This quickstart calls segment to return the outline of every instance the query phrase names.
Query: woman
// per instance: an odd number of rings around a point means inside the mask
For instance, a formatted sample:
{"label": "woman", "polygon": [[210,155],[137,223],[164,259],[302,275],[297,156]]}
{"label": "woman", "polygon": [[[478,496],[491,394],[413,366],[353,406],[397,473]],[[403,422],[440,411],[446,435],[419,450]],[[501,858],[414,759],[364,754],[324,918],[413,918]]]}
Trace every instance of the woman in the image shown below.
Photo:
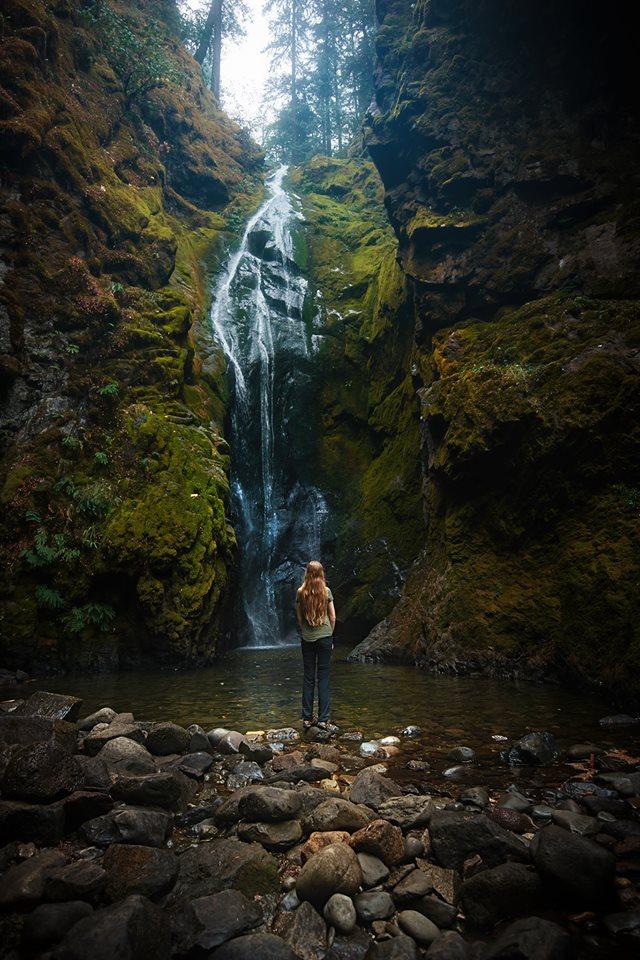
{"label": "woman", "polygon": [[313,713],[314,691],[317,674],[318,688],[318,726],[323,729],[327,729],[329,719],[330,695],[329,673],[336,614],[331,590],[326,585],[324,568],[319,561],[310,561],[307,565],[302,586],[298,589],[296,599],[296,616],[302,635],[301,644],[304,670],[302,698],[302,713],[303,725],[306,730],[316,723]]}

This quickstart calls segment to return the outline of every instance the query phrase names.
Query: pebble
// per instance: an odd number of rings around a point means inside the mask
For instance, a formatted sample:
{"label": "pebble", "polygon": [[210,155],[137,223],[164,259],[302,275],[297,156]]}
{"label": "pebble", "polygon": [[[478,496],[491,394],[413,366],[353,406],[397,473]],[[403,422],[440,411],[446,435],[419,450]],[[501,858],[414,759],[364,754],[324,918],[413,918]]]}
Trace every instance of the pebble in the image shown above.
{"label": "pebble", "polygon": [[328,900],[323,909],[323,915],[325,920],[338,931],[344,934],[349,934],[355,929],[357,917],[356,909],[352,900],[349,896],[339,893],[335,893]]}
{"label": "pebble", "polygon": [[440,934],[440,930],[431,920],[414,910],[403,910],[398,915],[398,921],[400,928],[421,946],[428,946],[436,940]]}
{"label": "pebble", "polygon": [[402,735],[410,738],[419,737],[422,733],[422,729],[417,725],[409,725],[402,730]]}

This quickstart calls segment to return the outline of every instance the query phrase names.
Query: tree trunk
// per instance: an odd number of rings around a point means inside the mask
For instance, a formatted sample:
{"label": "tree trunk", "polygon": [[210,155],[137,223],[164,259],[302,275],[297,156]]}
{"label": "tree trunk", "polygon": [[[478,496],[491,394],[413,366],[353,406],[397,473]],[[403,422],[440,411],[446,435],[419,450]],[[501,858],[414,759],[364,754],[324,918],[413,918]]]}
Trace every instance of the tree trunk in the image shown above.
{"label": "tree trunk", "polygon": [[196,61],[202,66],[210,46],[218,8],[221,10],[221,4],[222,0],[212,0],[199,44],[195,54]]}
{"label": "tree trunk", "polygon": [[223,0],[214,0],[212,6],[215,10],[211,44],[212,67],[210,88],[219,103],[220,101],[221,63],[222,37],[222,22]]}

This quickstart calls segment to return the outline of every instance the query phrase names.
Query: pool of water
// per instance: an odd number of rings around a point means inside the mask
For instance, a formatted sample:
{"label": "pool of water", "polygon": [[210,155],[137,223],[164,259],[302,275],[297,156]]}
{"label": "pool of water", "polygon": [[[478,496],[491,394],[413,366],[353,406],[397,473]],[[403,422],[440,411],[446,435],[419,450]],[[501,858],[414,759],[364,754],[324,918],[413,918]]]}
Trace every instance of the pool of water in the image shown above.
{"label": "pool of water", "polygon": [[[409,757],[427,759],[433,767],[429,776],[437,782],[486,783],[498,787],[515,781],[533,787],[561,781],[576,772],[561,762],[549,768],[510,770],[500,761],[499,752],[506,744],[491,738],[498,736],[514,740],[535,729],[553,731],[561,748],[584,741],[640,752],[640,733],[637,728],[613,731],[600,728],[598,719],[612,710],[608,704],[596,695],[528,682],[510,682],[481,678],[432,676],[419,669],[404,665],[348,663],[345,658],[348,648],[336,649],[332,666],[333,720],[345,731],[360,730],[367,739],[398,733],[405,725],[416,724],[422,728],[422,737],[404,741],[400,755],[392,761],[392,766],[403,765]],[[118,711],[132,711],[138,720],[171,720],[185,726],[196,721],[206,729],[223,726],[243,731],[298,724],[302,657],[297,646],[274,649],[236,651],[209,668],[186,671],[137,671],[114,675],[55,677],[24,684],[20,696],[40,688],[82,697],[84,714],[107,704]],[[446,753],[456,745],[468,745],[476,751],[477,761],[450,780],[442,776],[451,765]]]}

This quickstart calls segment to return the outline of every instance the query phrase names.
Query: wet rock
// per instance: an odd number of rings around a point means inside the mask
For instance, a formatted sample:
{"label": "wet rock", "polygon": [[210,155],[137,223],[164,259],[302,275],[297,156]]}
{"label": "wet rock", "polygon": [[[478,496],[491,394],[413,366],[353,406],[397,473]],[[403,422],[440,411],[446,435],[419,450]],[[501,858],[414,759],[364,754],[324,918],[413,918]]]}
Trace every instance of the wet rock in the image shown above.
{"label": "wet rock", "polygon": [[531,830],[533,825],[531,820],[528,816],[513,809],[507,808],[495,807],[487,810],[486,813],[493,821],[505,829],[521,835]]}
{"label": "wet rock", "polygon": [[211,895],[201,897],[184,904],[171,918],[172,933],[175,951],[180,955],[200,955],[241,934],[257,926],[262,920],[262,910],[257,902],[249,900],[238,890],[230,889]]}
{"label": "wet rock", "polygon": [[426,772],[430,770],[432,765],[427,761],[414,759],[407,762],[406,766],[409,770],[417,772]]}
{"label": "wet rock", "polygon": [[171,954],[171,942],[169,926],[161,910],[143,897],[133,895],[125,900],[101,910],[95,911],[71,928],[53,954],[53,960],[115,960],[168,960]]}
{"label": "wet rock", "polygon": [[434,941],[428,949],[425,955],[426,960],[468,960],[470,953],[469,947],[460,934],[454,931],[444,931],[438,939]]}
{"label": "wet rock", "polygon": [[377,811],[380,817],[406,830],[426,825],[437,808],[431,797],[414,795],[392,797],[378,806]]}
{"label": "wet rock", "polygon": [[310,902],[303,902],[294,914],[293,922],[286,935],[286,940],[290,945],[296,955],[301,960],[316,960],[325,954],[327,930],[324,920]]}
{"label": "wet rock", "polygon": [[424,947],[429,945],[440,936],[440,931],[435,924],[422,914],[414,910],[403,910],[398,915],[398,923],[401,929],[420,945]]}
{"label": "wet rock", "polygon": [[191,735],[187,729],[170,722],[160,722],[152,725],[147,735],[145,746],[152,755],[163,756],[186,753],[189,748]]}
{"label": "wet rock", "polygon": [[366,960],[371,944],[371,940],[366,931],[357,927],[351,934],[347,935],[338,934],[334,936],[331,946],[326,956],[327,960]]}
{"label": "wet rock", "polygon": [[421,913],[434,923],[440,929],[451,927],[455,920],[457,915],[457,911],[456,907],[434,896],[425,896],[411,905],[414,909]]}
{"label": "wet rock", "polygon": [[75,791],[68,796],[63,798],[59,803],[63,810],[65,821],[65,832],[69,833],[75,831],[86,821],[106,814],[111,811],[114,806],[114,800],[106,793],[82,790],[83,791]]}
{"label": "wet rock", "polygon": [[635,773],[621,772],[606,773],[599,774],[597,780],[624,797],[630,797],[640,795],[640,772]]}
{"label": "wet rock", "polygon": [[531,851],[535,865],[543,880],[558,896],[581,907],[602,906],[612,894],[615,865],[615,859],[611,853],[592,841],[570,833],[557,826],[550,826],[542,829],[532,840]]}
{"label": "wet rock", "polygon": [[74,757],[69,755],[67,749],[56,741],[45,741],[40,743],[18,748],[13,753],[6,766],[0,782],[2,793],[6,798],[48,802],[59,798],[78,788],[82,781],[82,773]]}
{"label": "wet rock", "polygon": [[566,755],[567,760],[571,762],[579,761],[588,759],[592,756],[597,756],[603,752],[603,748],[591,743],[581,744],[575,744],[568,748]]}
{"label": "wet rock", "polygon": [[554,809],[545,804],[535,804],[530,811],[531,815],[536,821],[551,822],[554,813]]}
{"label": "wet rock", "polygon": [[176,827],[183,828],[189,827],[212,817],[222,802],[220,798],[216,797],[205,804],[199,805],[175,816],[174,821]]}
{"label": "wet rock", "polygon": [[81,900],[94,901],[100,897],[106,885],[107,877],[106,873],[100,865],[94,862],[82,860],[78,860],[72,863],[60,865],[47,871],[44,884],[44,898],[52,902],[57,902]]}
{"label": "wet rock", "polygon": [[189,792],[188,783],[178,772],[155,772],[139,776],[131,776],[119,775],[114,782],[111,789],[111,794],[114,798],[129,804],[145,806],[155,806],[170,810],[176,810],[185,806]]}
{"label": "wet rock", "polygon": [[360,755],[367,758],[386,759],[387,755],[386,751],[377,742],[371,741],[366,741],[360,744],[359,751]]}
{"label": "wet rock", "polygon": [[339,770],[339,764],[332,761],[325,760],[318,758],[313,758],[310,762],[312,766],[322,770],[327,774],[330,775]]}
{"label": "wet rock", "polygon": [[373,943],[366,960],[417,960],[418,955],[415,942],[411,937],[402,934],[382,942]]}
{"label": "wet rock", "polygon": [[50,844],[58,842],[63,837],[65,830],[65,816],[63,804],[59,802],[46,805],[32,804],[20,801],[0,800],[0,842],[7,842],[15,839],[25,841],[32,841],[39,844]]}
{"label": "wet rock", "polygon": [[120,738],[142,744],[145,739],[145,734],[142,725],[134,722],[122,721],[116,719],[104,728],[94,727],[88,735],[83,739],[83,747],[86,754],[90,756],[96,756],[107,743]]}
{"label": "wet rock", "polygon": [[[206,733],[207,738],[212,748],[217,751],[218,745],[225,735],[231,732],[226,728],[214,728]],[[244,735],[240,734],[238,735],[241,737]]]}
{"label": "wet rock", "polygon": [[213,764],[214,760],[211,754],[205,751],[200,751],[189,753],[182,757],[175,764],[175,769],[192,779],[199,780],[204,779],[204,775],[210,770]]}
{"label": "wet rock", "polygon": [[465,746],[458,746],[451,749],[447,754],[447,759],[456,763],[472,763],[475,759],[475,752],[472,748]]}
{"label": "wet rock", "polygon": [[596,818],[565,810],[552,810],[552,819],[555,824],[576,834],[583,836],[592,836],[599,832],[601,826]]}
{"label": "wet rock", "polygon": [[608,932],[614,937],[623,939],[632,938],[637,941],[640,937],[640,909],[635,909],[630,911],[610,914],[604,918],[603,922]]}
{"label": "wet rock", "polygon": [[75,725],[66,721],[51,720],[40,717],[33,717],[17,716],[13,714],[0,714],[0,743],[24,746],[54,741],[61,745],[71,754],[75,749],[77,733]]}
{"label": "wet rock", "polygon": [[568,960],[571,955],[571,946],[569,934],[556,923],[536,917],[531,917],[516,921],[508,926],[495,940],[487,944],[482,955],[482,960],[554,960]]}
{"label": "wet rock", "polygon": [[303,863],[318,852],[324,847],[333,843],[348,842],[350,838],[349,832],[345,831],[328,831],[326,832],[316,832],[312,833],[300,849],[301,861]]}
{"label": "wet rock", "polygon": [[389,869],[379,857],[366,853],[357,853],[358,860],[360,864],[362,873],[362,882],[365,887],[370,887],[375,886],[385,880],[389,875]]}
{"label": "wet rock", "polygon": [[505,863],[494,868],[483,871],[465,880],[460,889],[459,898],[468,921],[479,927],[490,927],[500,920],[507,919],[520,915],[536,912],[542,904],[543,888],[540,879],[534,871],[523,864],[515,863]]}
{"label": "wet rock", "polygon": [[286,727],[284,728],[276,728],[267,730],[266,735],[266,739],[269,741],[280,741],[289,742],[301,739],[298,731],[291,727]]}
{"label": "wet rock", "polygon": [[500,754],[503,760],[511,766],[522,765],[546,765],[552,762],[558,752],[554,736],[549,732],[534,732],[524,736],[510,749]]}
{"label": "wet rock", "polygon": [[45,883],[48,876],[52,870],[67,863],[69,859],[59,850],[48,850],[35,855],[23,862],[7,870],[0,878],[0,906],[8,908],[20,908],[37,903],[43,898]]}
{"label": "wet rock", "polygon": [[115,808],[107,815],[86,822],[81,829],[82,834],[88,842],[97,846],[107,846],[112,843],[123,843],[140,844],[158,847],[163,845],[169,830],[172,819],[169,814],[155,810],[133,807]]}
{"label": "wet rock", "polygon": [[99,723],[111,723],[116,716],[116,712],[111,707],[103,707],[79,721],[77,725],[78,730],[84,732],[88,732]]}
{"label": "wet rock", "polygon": [[354,833],[350,842],[355,851],[372,854],[380,859],[389,866],[397,863],[403,859],[404,851],[404,844],[401,829],[385,820],[378,819],[372,821],[363,828]]}
{"label": "wet rock", "polygon": [[355,906],[358,918],[362,923],[370,923],[376,920],[385,920],[390,918],[395,912],[395,907],[394,902],[389,893],[382,891],[369,891],[359,894],[355,898]]}
{"label": "wet rock", "polygon": [[29,950],[43,950],[59,942],[71,927],[93,912],[93,907],[86,902],[78,901],[71,901],[66,903],[42,904],[30,913],[28,920],[23,929],[23,943]]}
{"label": "wet rock", "polygon": [[272,760],[274,756],[273,749],[267,744],[255,743],[249,740],[245,740],[240,743],[239,752],[249,760],[256,763],[262,765]]}
{"label": "wet rock", "polygon": [[302,763],[298,765],[291,766],[286,769],[274,774],[269,778],[270,782],[275,781],[295,783],[299,781],[304,781],[309,783],[318,782],[326,777],[326,771],[314,766],[310,763]]}
{"label": "wet rock", "polygon": [[353,759],[344,754],[336,747],[326,744],[314,744],[307,749],[304,755],[304,759],[308,761],[315,759],[319,759],[331,762],[336,764],[341,765],[347,760]]}
{"label": "wet rock", "polygon": [[75,697],[43,691],[36,691],[25,701],[16,708],[15,712],[16,716],[37,717],[50,720],[62,720],[72,723],[77,721],[83,700]]}
{"label": "wet rock", "polygon": [[432,884],[435,892],[447,902],[452,904],[456,902],[461,881],[460,875],[454,870],[443,868],[424,860],[419,861],[420,868]]}
{"label": "wet rock", "polygon": [[361,807],[349,801],[339,798],[330,798],[318,805],[304,820],[305,833],[322,832],[338,830],[352,832],[365,826],[368,822],[368,816]]}
{"label": "wet rock", "polygon": [[404,841],[404,845],[405,851],[403,860],[407,861],[411,861],[424,855],[425,849],[424,844],[420,838],[413,836],[405,836]]}
{"label": "wet rock", "polygon": [[599,721],[600,726],[607,728],[618,727],[627,727],[640,725],[640,716],[634,716],[626,714],[620,714],[603,717]]}
{"label": "wet rock", "polygon": [[178,873],[178,859],[172,851],[139,845],[125,845],[114,844],[107,849],[102,861],[102,867],[106,874],[106,893],[109,900],[114,901],[122,899],[132,894],[139,894],[152,900],[156,900],[168,893],[174,886]]}
{"label": "wet rock", "polygon": [[242,822],[238,824],[238,837],[248,842],[258,842],[268,850],[281,851],[285,850],[300,842],[303,835],[300,823],[296,819],[287,821],[246,823]]}
{"label": "wet rock", "polygon": [[402,792],[400,787],[392,780],[373,771],[368,767],[357,774],[351,786],[349,793],[349,798],[352,803],[366,805],[377,810],[379,806],[391,797],[399,797]]}
{"label": "wet rock", "polygon": [[394,887],[392,893],[394,901],[399,905],[404,905],[409,903],[414,900],[425,896],[431,892],[433,888],[433,884],[427,875],[420,869],[413,870]]}
{"label": "wet rock", "polygon": [[129,738],[123,737],[117,737],[104,744],[96,756],[96,760],[108,774],[110,778],[115,779],[119,774],[141,775],[155,771],[157,767],[153,758],[146,748],[139,743]]}
{"label": "wet rock", "polygon": [[416,725],[408,725],[407,727],[403,728],[402,733],[403,736],[411,738],[419,737],[422,733],[422,729]]}
{"label": "wet rock", "polygon": [[239,800],[238,809],[241,819],[249,821],[260,821],[273,822],[291,820],[301,809],[301,800],[295,791],[266,786],[257,786],[243,794]]}
{"label": "wet rock", "polygon": [[340,893],[335,893],[329,898],[324,907],[323,912],[323,916],[327,923],[341,933],[348,934],[352,932],[356,926],[356,910],[352,899],[347,895]]}
{"label": "wet rock", "polygon": [[212,960],[247,960],[251,958],[255,960],[298,960],[296,955],[288,944],[279,937],[269,933],[258,933],[237,937],[218,948],[212,955]]}
{"label": "wet rock", "polygon": [[190,735],[189,744],[187,750],[189,754],[207,753],[211,754],[212,748],[209,740],[203,728],[197,724],[191,724],[187,729]]}
{"label": "wet rock", "polygon": [[531,801],[517,790],[509,790],[499,798],[496,808],[510,810],[521,813],[527,811],[531,805]]}
{"label": "wet rock", "polygon": [[178,856],[179,873],[176,883],[168,898],[172,905],[184,899],[191,899],[216,893],[228,888],[240,889],[247,897],[272,892],[278,889],[278,863],[260,844],[242,842],[235,839],[215,839],[207,843],[188,848]]}
{"label": "wet rock", "polygon": [[489,806],[489,794],[487,789],[483,787],[468,787],[460,795],[460,802],[478,809],[484,809]]}
{"label": "wet rock", "polygon": [[234,768],[227,780],[227,789],[234,790],[252,783],[260,782],[264,780],[264,774],[258,764],[252,761],[240,761]]}
{"label": "wet rock", "polygon": [[452,812],[440,812],[433,815],[430,821],[429,828],[432,850],[436,860],[442,867],[459,868],[468,857],[479,854],[488,866],[495,866],[508,859],[526,861],[529,857],[527,848],[522,841],[483,814],[476,814]]}
{"label": "wet rock", "polygon": [[301,901],[307,900],[320,910],[330,897],[333,893],[343,893],[348,896],[354,895],[363,880],[360,865],[352,848],[346,844],[340,843],[328,845],[304,864],[296,881],[296,892]]}

